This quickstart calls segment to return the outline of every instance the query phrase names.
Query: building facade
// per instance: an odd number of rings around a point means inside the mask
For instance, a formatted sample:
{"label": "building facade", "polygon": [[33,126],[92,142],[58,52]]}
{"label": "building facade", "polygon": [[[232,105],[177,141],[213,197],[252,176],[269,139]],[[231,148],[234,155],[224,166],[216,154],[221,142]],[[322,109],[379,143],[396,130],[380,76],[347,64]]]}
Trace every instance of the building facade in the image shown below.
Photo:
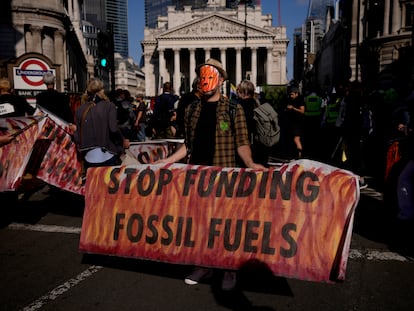
{"label": "building facade", "polygon": [[[286,58],[287,46],[289,41],[286,36],[286,27],[272,27],[272,15],[262,15],[260,1],[255,7],[240,5],[235,9],[226,9],[226,0],[208,0],[205,8],[194,9],[190,6],[184,6],[183,10],[178,10],[173,6],[168,7],[168,12],[166,16],[159,17],[156,28],[145,27],[144,39],[141,43],[143,49],[146,90],[146,96],[156,96],[160,91],[162,84],[167,81],[171,81],[176,93],[182,93],[190,90],[191,84],[196,75],[195,68],[210,57],[220,60],[228,73],[230,82],[236,84],[245,78],[250,79],[256,86],[271,85],[286,85]],[[229,84],[224,91],[228,92]]]}
{"label": "building facade", "polygon": [[[15,0],[6,2],[2,8],[2,18],[0,25],[1,42],[0,47],[1,75],[13,78],[13,69],[29,57],[37,60],[37,64],[46,64],[56,72],[56,86],[59,91],[78,92],[83,91],[87,80],[93,72],[93,65],[90,67],[90,60],[87,55],[81,28],[81,0],[68,0],[56,1],[48,0],[37,2],[26,0]],[[36,84],[38,78],[33,78],[32,84]],[[42,68],[34,68],[40,72]],[[26,63],[29,70],[30,65]]]}
{"label": "building facade", "polygon": [[[166,16],[168,11],[168,6],[174,6],[176,9],[181,10],[186,6],[190,6],[194,9],[199,9],[207,7],[207,3],[212,1],[204,0],[145,0],[145,26],[152,28],[156,27],[158,19],[158,16]],[[260,0],[225,0],[224,4],[227,9],[233,9],[237,7],[240,2],[242,4],[247,1],[252,6],[260,4]]]}
{"label": "building facade", "polygon": [[129,54],[128,33],[128,0],[106,0],[106,19],[108,23],[112,26],[114,45],[114,52],[120,54],[123,58],[128,58]]}
{"label": "building facade", "polygon": [[131,96],[135,97],[139,95],[145,95],[145,77],[143,71],[134,63],[132,58],[125,58],[116,52],[115,57],[115,69],[116,67],[115,76],[115,89],[124,89],[130,92]]}
{"label": "building facade", "polygon": [[[307,53],[309,49],[306,37],[306,29],[301,32],[303,40],[301,42],[299,33],[295,40],[295,60],[296,68],[303,69],[303,74],[295,71],[295,76],[300,77],[309,91],[314,85],[323,90],[331,88],[336,85],[354,81],[362,82],[370,88],[387,88],[392,87],[403,91],[409,89],[414,79],[414,55],[413,40],[414,0],[363,0],[336,0],[334,6],[325,7],[326,32],[319,39],[315,56],[311,63]],[[302,62],[303,66],[298,66]]]}
{"label": "building facade", "polygon": [[412,79],[414,50],[412,38],[414,19],[414,0],[386,0],[382,1],[370,0],[365,1],[353,0],[352,5],[352,20],[350,46],[350,65],[352,72],[351,80],[376,81],[383,84],[399,85],[405,81]]}

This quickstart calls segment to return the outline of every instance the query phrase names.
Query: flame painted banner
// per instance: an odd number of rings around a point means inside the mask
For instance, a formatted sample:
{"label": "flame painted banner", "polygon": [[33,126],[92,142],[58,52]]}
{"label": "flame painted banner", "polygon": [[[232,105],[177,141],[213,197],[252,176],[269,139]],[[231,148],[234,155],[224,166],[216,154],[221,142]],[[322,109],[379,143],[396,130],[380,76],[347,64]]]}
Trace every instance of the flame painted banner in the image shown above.
{"label": "flame painted banner", "polygon": [[355,208],[359,199],[358,178],[350,172],[309,160],[299,160],[268,170],[258,171],[236,168],[223,168],[180,164],[164,165],[143,165],[94,168],[88,171],[86,187],[86,201],[79,249],[84,252],[141,258],[173,263],[230,269],[238,269],[252,261],[264,262],[275,275],[314,281],[329,282],[343,280],[345,276]]}
{"label": "flame painted banner", "polygon": [[[85,196],[85,188],[82,182],[82,165],[74,142],[70,134],[69,124],[59,118],[45,109],[38,108],[33,117],[0,118],[1,135],[13,134],[17,137],[9,144],[0,147],[0,192],[7,191],[15,191],[19,186],[26,169],[30,167],[30,173],[40,180],[64,190]],[[149,141],[142,143],[131,143],[130,152],[137,161],[143,164],[152,163],[157,160],[166,157],[173,152],[176,145],[179,141]]]}
{"label": "flame painted banner", "polygon": [[47,149],[44,154],[39,168],[36,177],[52,185],[62,189],[82,195],[85,195],[85,188],[82,184],[82,166],[79,158],[78,158],[76,145],[73,141],[70,132],[68,124],[52,116],[52,118],[48,117],[46,122],[42,129],[41,138],[50,141]]}
{"label": "flame painted banner", "polygon": [[176,140],[150,140],[143,142],[131,142],[129,149],[132,155],[133,154],[135,159],[141,164],[148,164],[153,163],[159,159],[163,159],[173,153],[175,149],[178,144],[183,143],[183,140]]}
{"label": "flame painted banner", "polygon": [[35,117],[26,117],[4,118],[0,118],[0,123],[1,135],[13,134],[15,138],[12,142],[1,147],[0,148],[0,192],[16,190],[20,185],[22,177],[32,153],[33,147],[40,134],[40,131],[44,123],[45,119],[39,115]]}

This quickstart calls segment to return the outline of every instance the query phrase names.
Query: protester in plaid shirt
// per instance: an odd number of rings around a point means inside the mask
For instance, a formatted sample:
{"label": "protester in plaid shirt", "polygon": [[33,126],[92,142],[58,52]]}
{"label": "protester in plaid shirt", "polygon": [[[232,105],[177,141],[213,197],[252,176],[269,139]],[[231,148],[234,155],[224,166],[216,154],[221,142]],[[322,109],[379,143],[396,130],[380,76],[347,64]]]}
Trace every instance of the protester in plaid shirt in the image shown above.
{"label": "protester in plaid shirt", "polygon": [[[236,105],[236,112],[233,120],[230,114],[229,101],[221,93],[223,83],[228,77],[220,62],[214,59],[209,59],[206,63],[199,65],[196,70],[200,80],[199,89],[202,95],[201,100],[186,107],[184,118],[184,126],[185,142],[171,157],[158,161],[166,163],[178,162],[188,156],[188,163],[192,164],[213,166],[236,167],[236,152],[247,168],[264,169],[262,165],[253,162],[245,116],[243,109],[240,105]],[[193,286],[213,272],[209,269],[196,267],[191,275],[186,278],[185,283]],[[236,282],[236,272],[225,271],[222,286],[223,290],[231,290],[235,288]]]}

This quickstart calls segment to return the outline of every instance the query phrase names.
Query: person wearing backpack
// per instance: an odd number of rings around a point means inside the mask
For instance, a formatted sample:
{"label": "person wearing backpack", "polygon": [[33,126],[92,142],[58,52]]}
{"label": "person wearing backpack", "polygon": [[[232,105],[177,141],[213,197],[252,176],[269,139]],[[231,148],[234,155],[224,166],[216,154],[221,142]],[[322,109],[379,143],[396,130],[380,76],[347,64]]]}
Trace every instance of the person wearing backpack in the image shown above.
{"label": "person wearing backpack", "polygon": [[[267,105],[273,110],[273,108],[268,104],[264,103],[262,107],[255,97],[255,86],[250,80],[242,80],[237,87],[237,92],[239,99],[239,103],[244,109],[252,152],[253,160],[257,163],[267,166],[268,160],[273,142],[269,143],[263,140],[265,135],[272,135],[271,131],[275,130],[279,135],[280,130],[277,123],[277,113],[269,114],[263,108]],[[264,118],[270,116],[271,118],[270,122],[266,122]],[[274,144],[277,143],[278,139],[277,137]],[[272,127],[272,120],[274,125]]]}
{"label": "person wearing backpack", "polygon": [[87,89],[82,98],[82,105],[75,111],[76,119],[76,130],[74,133],[74,140],[76,144],[83,161],[85,171],[90,167],[94,167],[120,165],[121,161],[120,157],[129,146],[129,140],[125,139],[117,123],[117,113],[116,106],[111,102],[105,94],[103,82],[99,79],[93,78],[88,82]]}
{"label": "person wearing backpack", "polygon": [[170,82],[165,82],[163,85],[163,93],[157,97],[154,107],[154,111],[150,121],[150,128],[153,134],[152,136],[154,139],[158,139],[175,138],[175,132],[173,128],[172,128],[175,115],[175,107],[176,103],[179,99],[178,95],[174,95],[172,91],[172,87]]}
{"label": "person wearing backpack", "polygon": [[122,132],[125,138],[127,138],[131,140],[135,140],[135,137],[133,137],[133,129],[135,122],[136,117],[134,110],[134,106],[132,103],[133,99],[132,99],[129,91],[125,89],[117,89],[116,92],[117,95],[114,101],[117,109],[117,119],[118,125]]}

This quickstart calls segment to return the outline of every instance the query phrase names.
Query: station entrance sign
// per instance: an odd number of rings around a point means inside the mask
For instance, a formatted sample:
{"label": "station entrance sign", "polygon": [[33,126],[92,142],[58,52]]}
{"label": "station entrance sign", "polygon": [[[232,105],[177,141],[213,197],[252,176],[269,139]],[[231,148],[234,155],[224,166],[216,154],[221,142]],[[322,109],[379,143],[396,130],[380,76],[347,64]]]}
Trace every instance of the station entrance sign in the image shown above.
{"label": "station entrance sign", "polygon": [[35,96],[40,92],[47,89],[43,82],[43,75],[48,72],[50,72],[56,75],[55,69],[51,69],[47,62],[38,58],[32,57],[34,58],[27,58],[22,61],[17,66],[13,67],[13,76],[14,88],[17,94],[27,98],[29,102],[33,103]]}

